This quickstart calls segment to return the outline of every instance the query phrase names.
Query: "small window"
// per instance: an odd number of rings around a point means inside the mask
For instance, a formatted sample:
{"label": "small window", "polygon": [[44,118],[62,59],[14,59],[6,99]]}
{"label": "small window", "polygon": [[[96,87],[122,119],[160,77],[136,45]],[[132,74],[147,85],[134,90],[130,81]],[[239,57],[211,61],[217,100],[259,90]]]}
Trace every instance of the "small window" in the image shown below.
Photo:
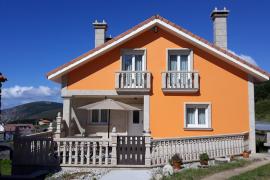
{"label": "small window", "polygon": [[210,108],[210,104],[186,104],[185,107],[185,112],[186,112],[185,116],[185,120],[186,128],[210,128]]}
{"label": "small window", "polygon": [[91,123],[96,124],[107,124],[108,122],[108,110],[92,110],[91,115]]}
{"label": "small window", "polygon": [[140,120],[139,116],[139,114],[140,116],[139,111],[133,111],[133,124],[139,124],[139,120]]}

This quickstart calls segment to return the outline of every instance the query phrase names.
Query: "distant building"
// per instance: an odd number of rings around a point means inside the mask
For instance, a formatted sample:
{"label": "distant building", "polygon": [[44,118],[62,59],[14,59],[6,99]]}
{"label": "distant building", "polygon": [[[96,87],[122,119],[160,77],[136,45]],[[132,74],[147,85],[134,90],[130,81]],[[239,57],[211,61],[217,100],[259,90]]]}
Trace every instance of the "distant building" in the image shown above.
{"label": "distant building", "polygon": [[38,122],[40,126],[41,125],[48,125],[52,122],[46,119],[42,119]]}
{"label": "distant building", "polygon": [[17,133],[20,135],[26,135],[31,134],[34,130],[35,129],[33,125],[31,124],[8,124],[4,125],[5,136],[5,140],[13,140],[14,134]]}
{"label": "distant building", "polygon": [[4,141],[4,131],[5,133],[4,129],[4,125],[2,124],[0,124],[0,142],[3,141]]}

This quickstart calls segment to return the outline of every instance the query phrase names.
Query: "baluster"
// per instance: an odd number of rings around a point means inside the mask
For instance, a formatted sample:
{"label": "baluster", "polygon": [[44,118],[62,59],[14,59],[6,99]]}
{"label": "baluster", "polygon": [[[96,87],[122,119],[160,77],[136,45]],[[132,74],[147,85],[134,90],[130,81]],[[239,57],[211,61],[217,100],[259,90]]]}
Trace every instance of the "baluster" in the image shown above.
{"label": "baluster", "polygon": [[184,144],[183,140],[181,140],[179,141],[180,145],[180,151],[182,160],[184,160]]}
{"label": "baluster", "polygon": [[80,161],[82,162],[80,162],[83,166],[84,162],[84,142],[81,142],[81,157],[80,155],[81,159]]}
{"label": "baluster", "polygon": [[75,141],[75,165],[79,164],[78,163],[78,141]]}
{"label": "baluster", "polygon": [[108,149],[108,142],[105,142],[105,165],[109,164],[108,163],[108,154],[109,156]]}
{"label": "baluster", "polygon": [[86,154],[87,158],[86,156],[86,162],[88,166],[90,163],[90,143],[88,140],[87,145],[87,156]]}
{"label": "baluster", "polygon": [[63,144],[63,164],[66,164],[66,141],[64,141]]}
{"label": "baluster", "polygon": [[121,71],[120,76],[120,88],[124,88],[124,75]]}
{"label": "baluster", "polygon": [[69,144],[69,153],[68,164],[71,164],[72,162],[72,141],[70,141]]}
{"label": "baluster", "polygon": [[93,142],[93,165],[97,164],[96,163],[96,146],[97,146],[96,142]]}
{"label": "baluster", "polygon": [[166,88],[169,88],[167,87],[171,88],[171,76],[169,72],[167,73],[166,74]]}
{"label": "baluster", "polygon": [[60,143],[61,142],[57,141],[57,155],[58,161],[60,164],[61,162],[60,163],[61,160],[60,154],[61,156],[60,147]]}
{"label": "baluster", "polygon": [[103,164],[102,163],[102,149],[103,143],[102,142],[98,142],[99,144],[98,149],[99,147],[99,165]]}

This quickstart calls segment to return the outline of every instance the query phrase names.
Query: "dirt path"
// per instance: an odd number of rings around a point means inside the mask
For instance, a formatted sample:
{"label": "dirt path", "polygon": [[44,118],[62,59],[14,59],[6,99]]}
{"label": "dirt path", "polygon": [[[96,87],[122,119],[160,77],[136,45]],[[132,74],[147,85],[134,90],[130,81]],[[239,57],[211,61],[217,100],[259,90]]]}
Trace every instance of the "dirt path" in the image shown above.
{"label": "dirt path", "polygon": [[235,176],[244,173],[248,171],[250,171],[259,167],[270,163],[270,154],[266,155],[268,154],[261,155],[255,154],[257,155],[254,155],[253,159],[261,159],[257,161],[256,161],[249,165],[244,167],[238,168],[233,169],[225,171],[208,176],[202,179],[203,180],[225,180],[233,176]]}

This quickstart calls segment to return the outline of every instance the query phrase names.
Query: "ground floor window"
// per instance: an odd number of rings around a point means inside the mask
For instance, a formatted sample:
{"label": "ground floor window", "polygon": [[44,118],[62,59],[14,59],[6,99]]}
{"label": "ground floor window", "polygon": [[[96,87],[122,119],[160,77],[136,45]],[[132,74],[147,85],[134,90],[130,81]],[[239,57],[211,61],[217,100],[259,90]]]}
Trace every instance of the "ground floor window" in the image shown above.
{"label": "ground floor window", "polygon": [[185,104],[185,128],[210,128],[211,126],[211,105],[209,104],[196,104],[189,103]]}
{"label": "ground floor window", "polygon": [[91,111],[90,112],[90,123],[95,124],[107,124],[108,122],[108,118],[109,114],[108,110],[93,110]]}

